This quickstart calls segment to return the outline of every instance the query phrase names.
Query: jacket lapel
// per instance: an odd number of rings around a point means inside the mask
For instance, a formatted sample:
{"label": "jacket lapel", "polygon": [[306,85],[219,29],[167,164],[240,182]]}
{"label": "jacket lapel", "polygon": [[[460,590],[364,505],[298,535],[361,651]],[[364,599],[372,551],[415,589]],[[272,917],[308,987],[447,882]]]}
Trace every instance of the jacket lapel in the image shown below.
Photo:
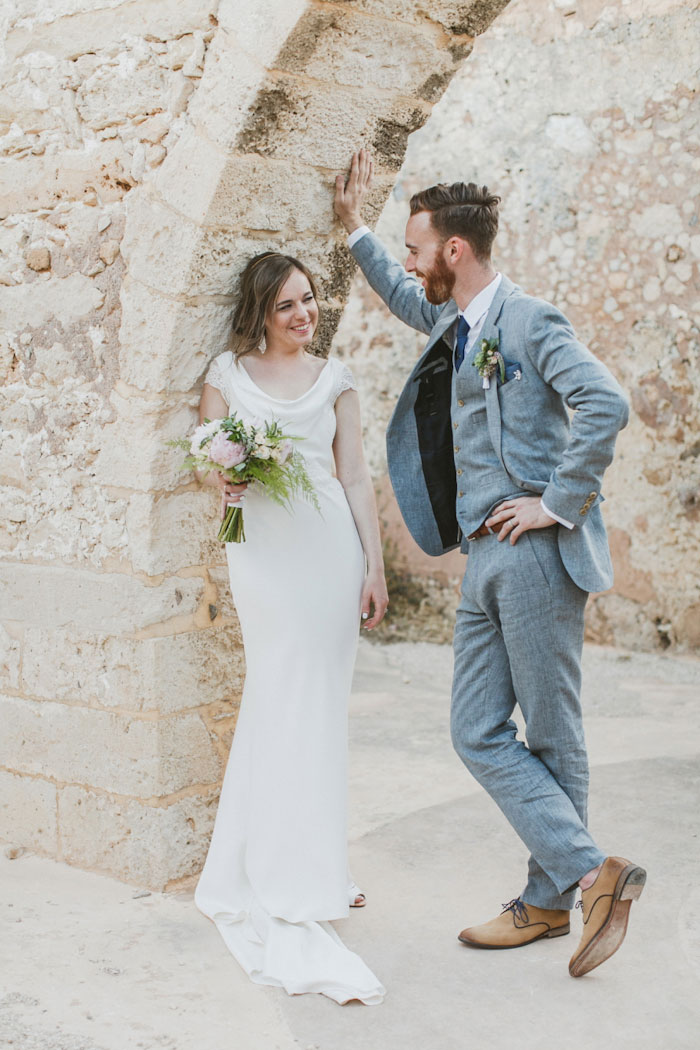
{"label": "jacket lapel", "polygon": [[[502,453],[501,418],[497,379],[494,375],[489,386],[484,392],[489,434],[495,452],[505,472],[511,476],[505,464]],[[500,349],[500,333],[497,322],[506,299],[512,294],[516,287],[508,278],[502,276],[501,282],[495,296],[483,325],[476,345],[480,346],[482,340],[498,339]]]}
{"label": "jacket lapel", "polygon": [[436,324],[432,330],[426,347],[426,351],[430,350],[445,334],[457,319],[459,312],[456,302],[454,300],[450,300],[442,312]]}

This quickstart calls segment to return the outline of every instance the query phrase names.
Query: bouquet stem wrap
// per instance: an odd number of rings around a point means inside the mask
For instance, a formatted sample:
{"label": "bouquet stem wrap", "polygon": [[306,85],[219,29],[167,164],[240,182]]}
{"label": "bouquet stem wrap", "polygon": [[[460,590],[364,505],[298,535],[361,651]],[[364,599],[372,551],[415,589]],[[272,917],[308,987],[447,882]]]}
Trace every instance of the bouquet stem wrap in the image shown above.
{"label": "bouquet stem wrap", "polygon": [[221,526],[218,533],[217,538],[220,542],[227,543],[232,542],[236,543],[245,542],[245,532],[243,518],[243,512],[241,507],[228,504],[224,504],[224,514]]}

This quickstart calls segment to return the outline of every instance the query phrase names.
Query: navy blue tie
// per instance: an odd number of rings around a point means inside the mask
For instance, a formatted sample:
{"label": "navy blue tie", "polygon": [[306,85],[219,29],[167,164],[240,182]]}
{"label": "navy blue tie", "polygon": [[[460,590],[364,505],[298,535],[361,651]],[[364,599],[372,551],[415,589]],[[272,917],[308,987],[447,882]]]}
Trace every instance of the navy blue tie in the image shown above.
{"label": "navy blue tie", "polygon": [[455,365],[455,370],[458,371],[464,359],[465,353],[465,349],[468,338],[470,326],[461,314],[458,326],[454,359]]}

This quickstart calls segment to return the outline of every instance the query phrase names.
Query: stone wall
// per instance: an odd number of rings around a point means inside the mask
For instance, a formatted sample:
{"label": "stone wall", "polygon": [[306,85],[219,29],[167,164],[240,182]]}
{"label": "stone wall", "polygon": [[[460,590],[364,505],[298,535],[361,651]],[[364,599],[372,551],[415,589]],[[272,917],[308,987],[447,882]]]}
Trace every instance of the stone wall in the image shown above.
{"label": "stone wall", "polygon": [[[487,184],[504,198],[495,264],[529,291],[553,301],[569,315],[584,340],[610,367],[631,396],[632,420],[619,439],[616,460],[606,476],[604,512],[617,573],[613,591],[591,599],[587,630],[593,640],[635,648],[700,648],[700,447],[697,424],[700,409],[700,283],[700,108],[700,13],[697,5],[670,0],[548,0],[514,0],[475,46],[472,57],[453,81],[427,126],[413,136],[393,196],[383,214],[377,231],[403,259],[403,231],[411,192],[437,181],[472,180]],[[464,566],[460,554],[434,560],[421,555],[402,526],[386,480],[383,431],[404,379],[425,340],[390,317],[358,276],[335,345],[360,377],[365,426],[393,560],[403,572],[453,585]]]}
{"label": "stone wall", "polygon": [[175,885],[201,866],[240,695],[243,668],[239,632],[216,532],[212,496],[184,480],[165,441],[191,427],[206,364],[225,344],[235,278],[249,254],[278,245],[302,256],[320,277],[325,321],[319,348],[327,346],[344,305],[352,270],[338,230],[330,232],[333,179],[355,147],[369,145],[378,157],[379,177],[371,211],[377,217],[401,163],[408,134],[424,123],[451,77],[506,0],[435,0],[425,7],[403,0],[51,0],[12,0],[3,14],[5,46],[0,89],[0,278],[2,425],[0,456],[0,680],[2,837],[53,856],[157,888]]}

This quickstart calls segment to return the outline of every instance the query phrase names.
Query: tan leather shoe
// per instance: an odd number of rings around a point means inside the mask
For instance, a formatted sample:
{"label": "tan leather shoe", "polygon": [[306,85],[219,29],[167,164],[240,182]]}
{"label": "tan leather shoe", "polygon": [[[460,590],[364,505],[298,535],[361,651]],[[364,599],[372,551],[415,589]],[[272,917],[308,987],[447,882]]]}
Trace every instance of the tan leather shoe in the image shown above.
{"label": "tan leather shoe", "polygon": [[465,929],[457,936],[461,942],[471,947],[487,949],[506,949],[520,947],[540,939],[566,935],[570,932],[569,912],[565,910],[550,910],[537,908],[518,899],[515,899],[503,906],[503,912],[496,918],[482,925]]}
{"label": "tan leather shoe", "polygon": [[579,945],[569,964],[569,973],[574,977],[581,977],[608,959],[621,945],[626,933],[631,902],[639,898],[646,880],[646,871],[621,857],[607,857],[592,887],[582,891],[581,904],[583,911],[584,932]]}

